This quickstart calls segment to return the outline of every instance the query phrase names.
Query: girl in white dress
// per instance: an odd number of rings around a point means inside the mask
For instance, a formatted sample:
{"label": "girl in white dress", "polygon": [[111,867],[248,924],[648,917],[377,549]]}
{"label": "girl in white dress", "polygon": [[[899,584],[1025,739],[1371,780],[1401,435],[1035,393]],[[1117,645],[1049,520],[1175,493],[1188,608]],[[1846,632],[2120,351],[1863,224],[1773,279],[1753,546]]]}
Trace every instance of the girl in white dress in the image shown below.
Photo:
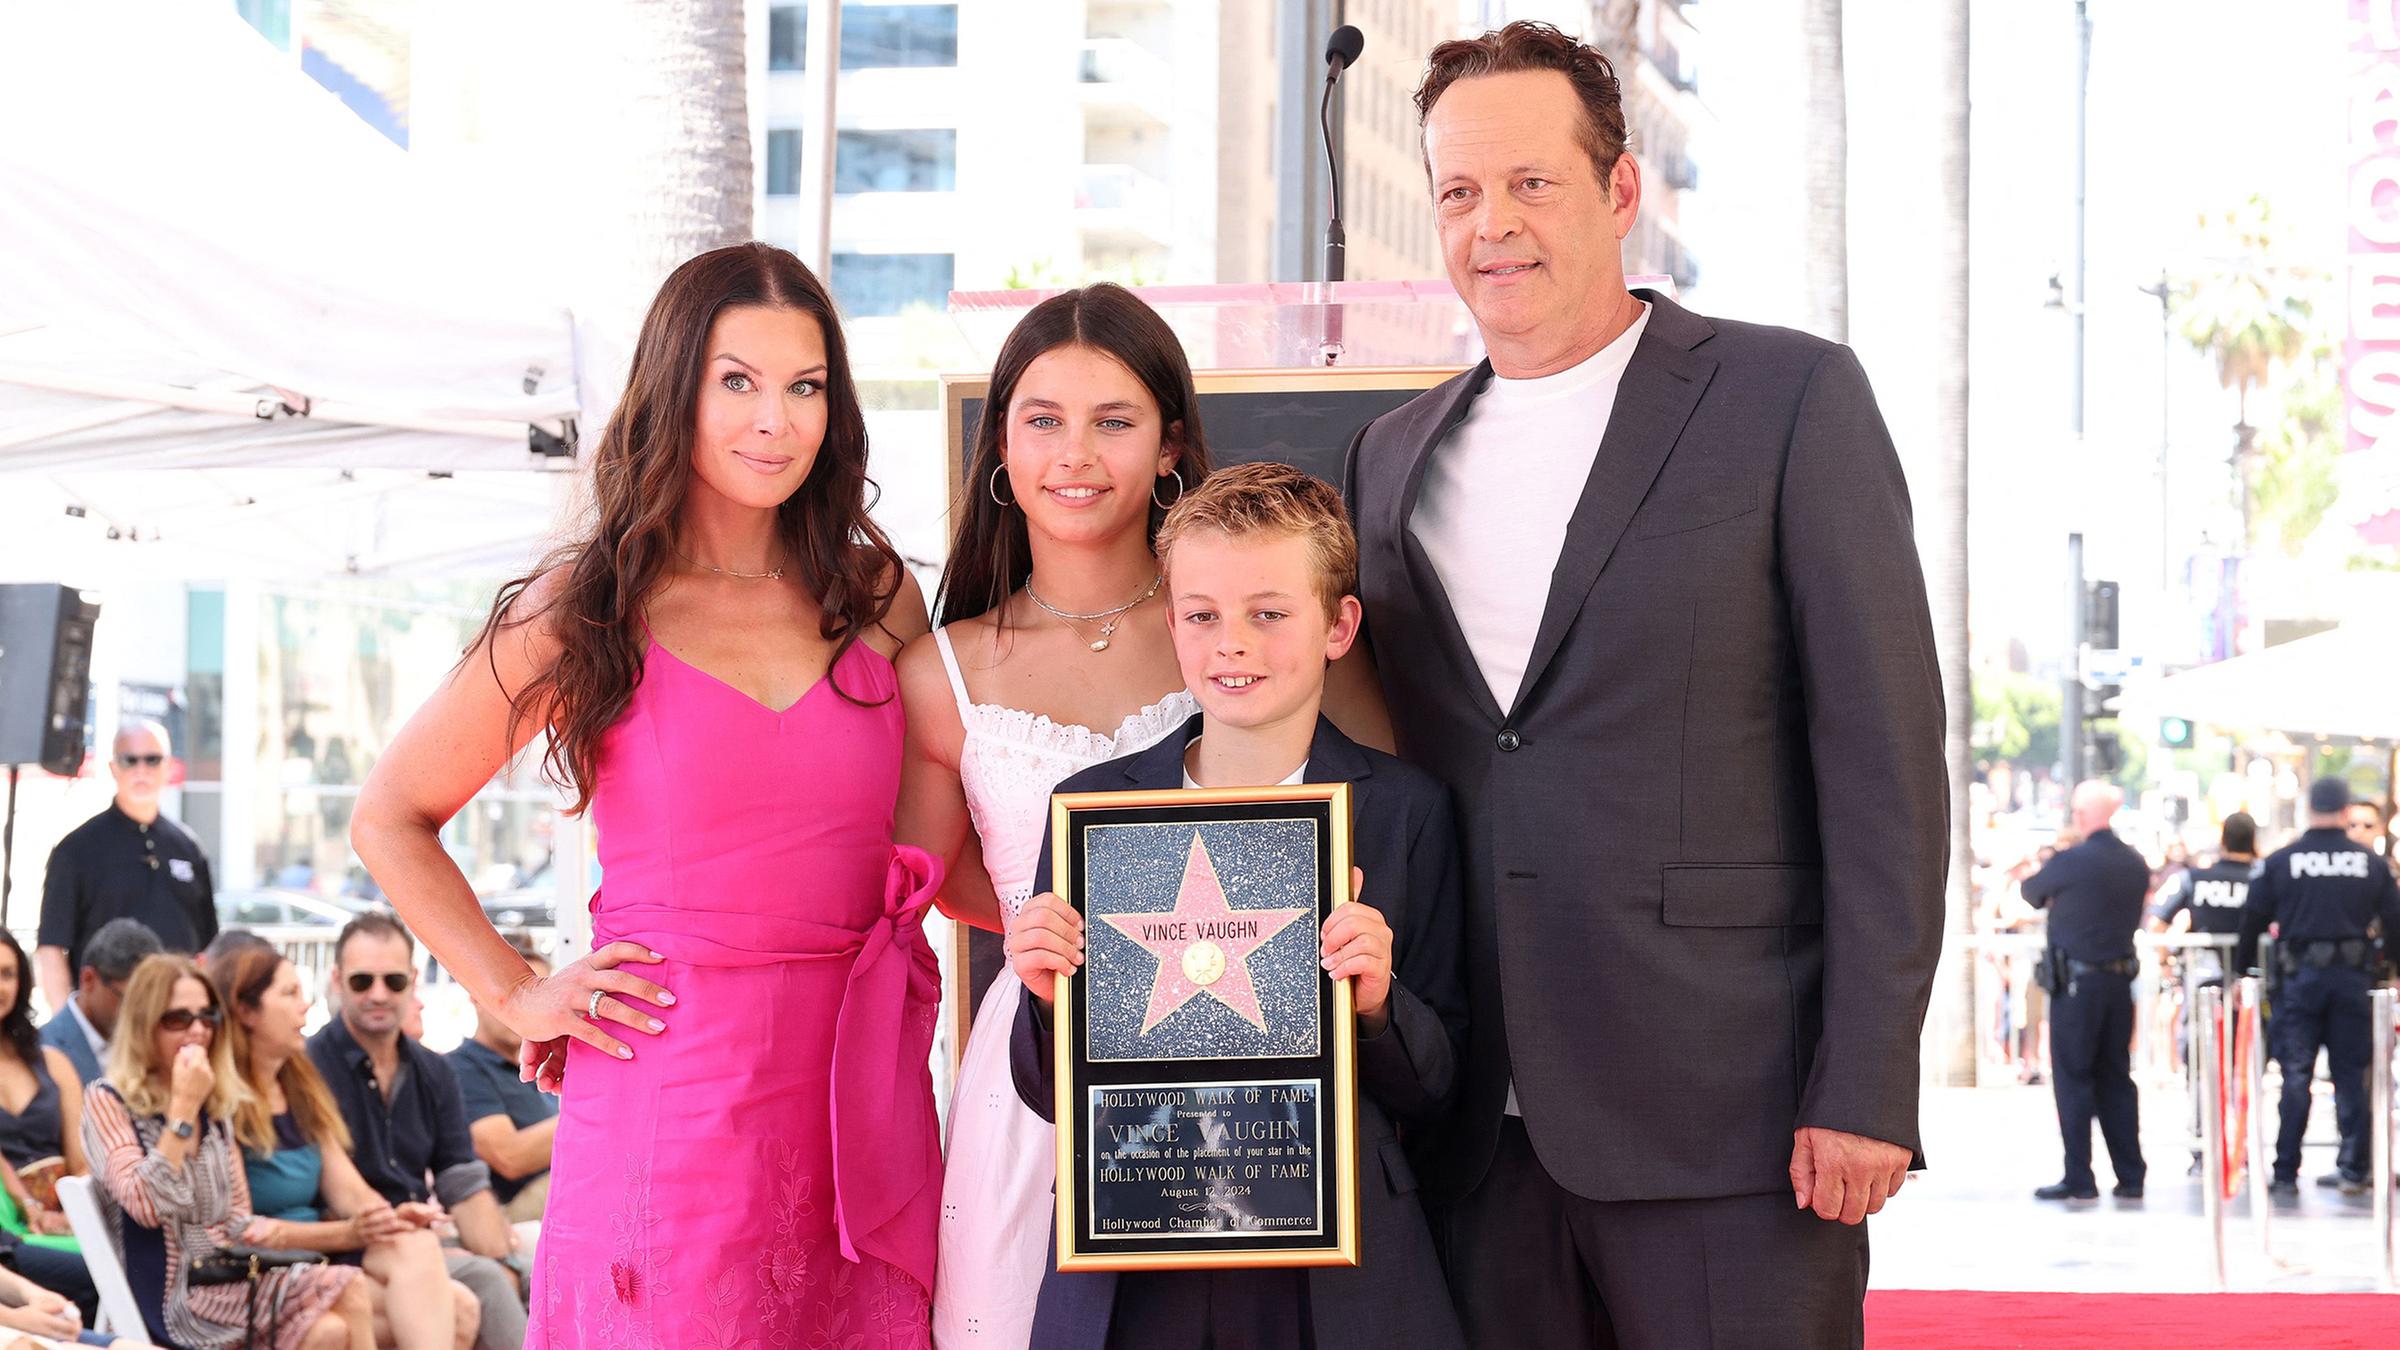
{"label": "girl in white dress", "polygon": [[[1028,312],[1001,348],[971,459],[951,553],[937,599],[939,629],[907,647],[898,664],[909,729],[898,836],[951,862],[941,907],[955,919],[994,931],[1028,898],[1053,786],[1078,770],[1143,748],[1192,716],[1164,620],[1168,600],[1150,543],[1165,509],[1209,469],[1187,357],[1164,320],[1123,288],[1104,284],[1058,295]],[[1052,1260],[1053,1127],[1022,1106],[1012,1082],[1007,1042],[1024,986],[1004,966],[976,1012],[951,1104],[933,1309],[935,1345],[943,1350],[1026,1350],[1041,1277]]]}

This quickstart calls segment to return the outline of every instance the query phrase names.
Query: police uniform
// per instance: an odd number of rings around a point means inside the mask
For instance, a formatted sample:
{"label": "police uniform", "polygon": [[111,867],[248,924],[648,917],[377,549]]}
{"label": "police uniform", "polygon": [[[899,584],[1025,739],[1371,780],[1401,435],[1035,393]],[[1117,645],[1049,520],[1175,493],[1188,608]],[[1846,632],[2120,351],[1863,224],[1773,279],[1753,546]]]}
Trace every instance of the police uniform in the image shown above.
{"label": "police uniform", "polygon": [[[2180,872],[2163,887],[2150,915],[2161,924],[2170,924],[2178,913],[2189,913],[2188,933],[2231,940],[2237,935],[2250,883],[2260,864],[2256,859],[2230,860],[2221,857],[2210,865]],[[2178,1054],[2185,1066],[2189,1103],[2191,1146],[2196,1174],[2200,1155],[2202,1091],[2198,1076],[2201,1066],[2193,1052],[2190,1030],[2197,1007],[2196,990],[2223,984],[2231,953],[2223,947],[2193,947],[2179,952],[2185,998],[2183,1016],[2176,1029]]]}
{"label": "police uniform", "polygon": [[2350,840],[2340,827],[2326,826],[2307,830],[2294,843],[2268,857],[2252,885],[2243,912],[2238,959],[2244,969],[2255,965],[2259,936],[2275,924],[2278,977],[2267,1036],[2282,1075],[2281,1113],[2274,1172],[2278,1184],[2296,1181],[2318,1051],[2324,1048],[2331,1067],[2340,1139],[2336,1170],[2347,1183],[2362,1181],[2367,1172],[2367,1081],[2371,1020],[2368,994],[2373,982],[2369,923],[2380,917],[2386,937],[2400,932],[2400,885],[2378,855]]}
{"label": "police uniform", "polygon": [[2076,1199],[2097,1194],[2091,1159],[2091,1127],[2097,1117],[2121,1191],[2137,1195],[2147,1176],[2138,1138],[2138,1103],[2130,1069],[2133,979],[2138,969],[2134,943],[2151,877],[2143,855],[2105,828],[2056,856],[2020,888],[2027,903],[2048,909],[2049,963],[2055,977],[2050,1014],[2053,1085],[2065,1156],[2064,1188]]}
{"label": "police uniform", "polygon": [[213,882],[208,862],[195,836],[164,814],[143,825],[113,804],[65,836],[51,852],[46,872],[37,944],[67,951],[71,978],[79,971],[83,946],[108,921],[129,916],[150,929],[167,951],[196,953],[218,934]]}

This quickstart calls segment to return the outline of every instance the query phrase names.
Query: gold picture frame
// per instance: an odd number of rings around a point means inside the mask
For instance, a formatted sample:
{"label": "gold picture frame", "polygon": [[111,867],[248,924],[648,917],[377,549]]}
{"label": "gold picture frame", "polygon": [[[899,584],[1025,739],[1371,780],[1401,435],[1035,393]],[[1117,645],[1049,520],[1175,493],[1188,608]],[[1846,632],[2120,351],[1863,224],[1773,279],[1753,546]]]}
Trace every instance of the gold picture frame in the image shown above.
{"label": "gold picture frame", "polygon": [[[1056,1254],[1061,1271],[1355,1266],[1359,1260],[1356,1035],[1350,984],[1324,975],[1315,935],[1336,905],[1350,903],[1351,793],[1347,783],[1252,788],[1059,794],[1052,799],[1052,866],[1057,894],[1087,915],[1085,965],[1055,982],[1053,1012],[1058,1168]],[[1311,896],[1304,936],[1296,907],[1248,904],[1219,883],[1206,838],[1242,859],[1293,859],[1302,834],[1311,841],[1305,869],[1278,867],[1269,881],[1285,901]],[[1172,910],[1156,908],[1162,866],[1182,869]],[[1142,1030],[1130,1032],[1131,1011],[1144,979],[1152,984]],[[1200,896],[1213,908],[1187,924],[1161,924],[1184,917]],[[1312,972],[1301,1025],[1298,962]],[[1092,915],[1095,875],[1113,892]],[[1159,932],[1164,947],[1145,954],[1143,931]],[[1229,943],[1221,950],[1210,937],[1209,912]],[[1177,938],[1186,940],[1179,968],[1167,964]],[[1252,978],[1263,963],[1270,989],[1260,995]],[[1178,862],[1174,840],[1188,830],[1193,838]],[[1095,1005],[1109,1017],[1104,1029],[1091,1026]],[[1140,1053],[1155,1037],[1172,1049]],[[1102,1126],[1118,1113],[1137,1124]]]}

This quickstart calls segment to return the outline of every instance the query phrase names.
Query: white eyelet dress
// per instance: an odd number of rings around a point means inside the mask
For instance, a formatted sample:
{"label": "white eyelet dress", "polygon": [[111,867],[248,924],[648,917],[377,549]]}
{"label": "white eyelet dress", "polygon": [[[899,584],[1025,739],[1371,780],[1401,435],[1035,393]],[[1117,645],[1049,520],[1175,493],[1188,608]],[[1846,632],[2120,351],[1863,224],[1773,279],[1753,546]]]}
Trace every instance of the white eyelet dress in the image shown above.
{"label": "white eyelet dress", "polygon": [[[1009,1039],[1025,987],[1005,965],[977,1009],[956,1083],[949,1120],[933,1310],[936,1350],[1026,1350],[1041,1278],[1053,1262],[1054,1128],[1019,1101],[1010,1068]],[[1054,787],[1085,768],[1146,748],[1187,721],[1197,710],[1189,693],[1181,689],[1127,717],[1112,735],[1005,706],[971,701],[946,630],[935,636],[965,729],[959,774],[988,875],[1005,914],[1013,916],[1029,897]]]}

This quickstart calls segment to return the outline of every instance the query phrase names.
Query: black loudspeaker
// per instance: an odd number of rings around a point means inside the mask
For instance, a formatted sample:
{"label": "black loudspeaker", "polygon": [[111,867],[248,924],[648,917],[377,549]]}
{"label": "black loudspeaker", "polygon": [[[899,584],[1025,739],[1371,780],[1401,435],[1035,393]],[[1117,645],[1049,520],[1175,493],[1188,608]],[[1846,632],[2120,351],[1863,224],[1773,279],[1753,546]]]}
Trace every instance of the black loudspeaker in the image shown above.
{"label": "black loudspeaker", "polygon": [[56,584],[0,584],[0,765],[35,764],[64,777],[81,771],[85,753],[85,722],[90,690],[90,659],[99,604],[76,589]]}

